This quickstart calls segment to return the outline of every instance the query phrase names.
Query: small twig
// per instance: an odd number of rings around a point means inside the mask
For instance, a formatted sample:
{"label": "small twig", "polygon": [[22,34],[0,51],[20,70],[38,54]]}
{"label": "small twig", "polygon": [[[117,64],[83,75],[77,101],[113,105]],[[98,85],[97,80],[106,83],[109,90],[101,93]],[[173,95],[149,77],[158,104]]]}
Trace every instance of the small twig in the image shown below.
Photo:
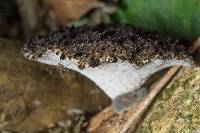
{"label": "small twig", "polygon": [[90,126],[89,124],[88,132],[92,132],[95,131],[99,126],[100,128],[100,126],[106,119],[107,121],[107,117],[108,118],[114,114],[112,106],[110,106],[105,109],[100,113],[99,113],[90,120]]}
{"label": "small twig", "polygon": [[193,44],[190,50],[191,54],[192,53],[199,47],[200,47],[200,36]]}

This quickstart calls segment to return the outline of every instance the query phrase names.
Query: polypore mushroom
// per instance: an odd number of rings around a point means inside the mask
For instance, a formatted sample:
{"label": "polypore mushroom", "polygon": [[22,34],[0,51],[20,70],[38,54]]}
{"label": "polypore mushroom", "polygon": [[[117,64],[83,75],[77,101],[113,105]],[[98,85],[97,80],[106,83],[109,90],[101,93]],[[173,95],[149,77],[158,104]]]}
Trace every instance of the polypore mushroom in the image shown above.
{"label": "polypore mushroom", "polygon": [[25,46],[23,50],[24,55],[30,59],[53,65],[61,65],[69,69],[76,71],[90,79],[112,99],[112,102],[117,112],[122,111],[146,95],[148,91],[147,87],[144,84],[151,75],[163,69],[174,65],[189,66],[195,65],[192,55],[188,52],[188,48],[186,42],[175,39],[169,37],[165,37],[155,32],[151,32],[125,25],[119,24],[113,24],[109,25],[101,25],[93,27],[67,28],[61,31],[54,32],[44,36],[38,36],[30,40]]}

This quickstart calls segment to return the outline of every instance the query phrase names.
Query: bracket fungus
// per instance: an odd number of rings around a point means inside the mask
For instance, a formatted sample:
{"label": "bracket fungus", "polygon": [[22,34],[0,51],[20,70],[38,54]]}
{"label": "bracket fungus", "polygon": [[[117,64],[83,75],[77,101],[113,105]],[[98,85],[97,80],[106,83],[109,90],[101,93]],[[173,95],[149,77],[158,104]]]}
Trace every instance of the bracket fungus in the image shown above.
{"label": "bracket fungus", "polygon": [[91,27],[68,28],[42,36],[37,36],[26,43],[23,49],[24,55],[29,59],[52,65],[61,65],[67,68],[78,72],[91,80],[111,98],[114,107],[117,112],[121,112],[131,105],[145,96],[148,92],[147,86],[144,84],[149,78],[153,74],[163,69],[174,65],[183,66],[196,66],[196,62],[194,61],[194,57],[189,51],[189,47],[187,42],[182,40],[174,39],[170,37],[163,36],[156,32],[151,32],[121,24],[111,24],[107,25],[104,24]]}

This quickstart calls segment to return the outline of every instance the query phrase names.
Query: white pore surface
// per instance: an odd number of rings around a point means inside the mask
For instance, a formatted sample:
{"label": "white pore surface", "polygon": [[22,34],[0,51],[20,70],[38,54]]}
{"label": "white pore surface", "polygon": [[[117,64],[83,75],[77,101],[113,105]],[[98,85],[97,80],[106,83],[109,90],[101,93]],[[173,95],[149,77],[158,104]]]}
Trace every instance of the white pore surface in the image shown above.
{"label": "white pore surface", "polygon": [[120,62],[114,63],[106,63],[94,68],[90,67],[86,68],[82,70],[78,68],[76,64],[76,60],[70,60],[68,59],[64,60],[60,60],[60,56],[52,52],[47,52],[47,53],[37,60],[37,61],[48,64],[52,65],[56,65],[60,64],[69,69],[71,69],[78,72],[95,82],[97,86],[98,86],[112,99],[116,98],[116,97],[132,91],[141,87],[141,86],[147,79],[150,75],[162,69],[173,65],[190,66],[189,58],[188,60],[177,60],[175,59],[162,61],[164,60],[155,60],[139,68],[136,67],[127,61]]}

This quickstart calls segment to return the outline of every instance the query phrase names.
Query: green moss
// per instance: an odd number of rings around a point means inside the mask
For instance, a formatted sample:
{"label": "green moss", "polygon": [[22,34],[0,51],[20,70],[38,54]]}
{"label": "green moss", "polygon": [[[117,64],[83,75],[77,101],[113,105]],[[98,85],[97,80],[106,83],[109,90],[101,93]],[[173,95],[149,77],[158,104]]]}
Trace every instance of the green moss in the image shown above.
{"label": "green moss", "polygon": [[141,133],[162,132],[172,133],[177,132],[181,132],[185,133],[190,132],[194,132],[200,129],[200,74],[200,69],[195,69],[183,68],[168,86],[159,94],[154,103],[148,112],[146,117],[138,129],[137,132]]}

